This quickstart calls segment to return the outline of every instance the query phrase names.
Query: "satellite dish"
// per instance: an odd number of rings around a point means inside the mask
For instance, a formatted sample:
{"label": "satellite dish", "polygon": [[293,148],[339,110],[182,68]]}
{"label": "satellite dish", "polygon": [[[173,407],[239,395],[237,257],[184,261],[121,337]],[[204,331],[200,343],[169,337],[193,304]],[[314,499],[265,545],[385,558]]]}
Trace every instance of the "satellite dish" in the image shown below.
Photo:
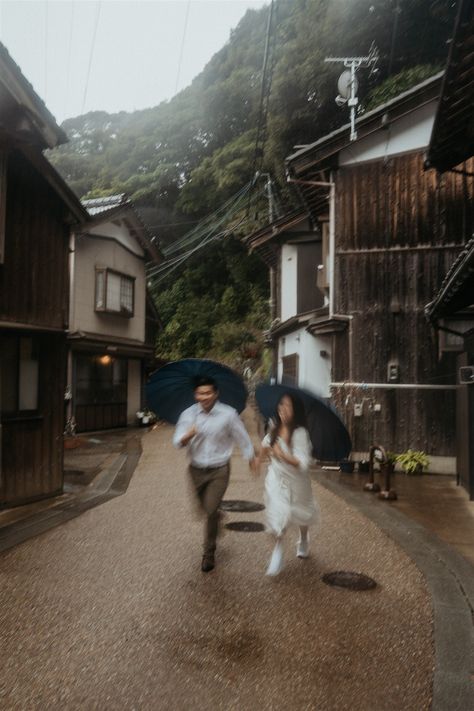
{"label": "satellite dish", "polygon": [[[337,85],[340,96],[345,99],[349,99],[351,94],[351,70],[345,70],[339,77]],[[353,84],[354,88],[354,94],[357,94],[358,88],[358,82],[356,77],[354,76]]]}

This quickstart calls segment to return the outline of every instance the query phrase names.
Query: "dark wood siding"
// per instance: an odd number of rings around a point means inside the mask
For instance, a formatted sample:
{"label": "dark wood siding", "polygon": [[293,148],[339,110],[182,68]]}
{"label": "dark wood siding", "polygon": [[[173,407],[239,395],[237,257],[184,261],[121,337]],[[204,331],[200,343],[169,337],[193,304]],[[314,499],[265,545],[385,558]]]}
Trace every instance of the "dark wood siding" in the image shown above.
{"label": "dark wood siding", "polygon": [[[68,236],[67,211],[63,202],[45,179],[19,151],[8,153],[4,261],[0,266],[0,319],[3,323],[0,335],[19,333],[34,338],[39,345],[39,387],[38,410],[34,413],[19,413],[15,416],[2,412],[0,403],[0,417],[2,424],[0,506],[18,505],[62,492],[63,476],[64,394],[66,378],[66,358],[65,329],[67,325],[69,286],[68,271]],[[32,331],[25,330],[25,326],[35,327]]]}
{"label": "dark wood siding", "polygon": [[65,218],[65,209],[62,202],[49,185],[19,152],[11,152],[8,159],[4,265],[0,267],[0,320],[24,323],[51,328],[63,329],[67,326],[68,303],[68,229]]}
{"label": "dark wood siding", "polygon": [[[424,155],[417,153],[362,165],[340,168],[336,177],[336,223],[335,312],[352,316],[350,328],[334,337],[333,382],[387,383],[388,364],[393,361],[399,365],[399,384],[452,385],[456,383],[456,353],[439,353],[437,335],[425,319],[424,308],[437,292],[445,275],[465,240],[465,235],[474,232],[474,179],[452,173],[441,177],[434,171],[425,171],[423,165]],[[411,446],[434,455],[452,456],[456,454],[455,416],[457,392],[453,389],[374,389],[345,387],[333,390],[334,399],[351,430],[355,450],[364,452],[375,440],[390,450],[400,451]],[[362,417],[353,417],[354,403],[364,403]],[[375,403],[381,406],[380,413],[373,410]],[[474,161],[466,169],[474,171]]]}
{"label": "dark wood siding", "polygon": [[0,506],[11,506],[60,493],[63,485],[63,443],[64,415],[64,391],[66,360],[65,335],[38,335],[39,347],[39,406],[38,415],[14,418],[2,417],[2,434],[1,449],[2,463],[0,493]]}

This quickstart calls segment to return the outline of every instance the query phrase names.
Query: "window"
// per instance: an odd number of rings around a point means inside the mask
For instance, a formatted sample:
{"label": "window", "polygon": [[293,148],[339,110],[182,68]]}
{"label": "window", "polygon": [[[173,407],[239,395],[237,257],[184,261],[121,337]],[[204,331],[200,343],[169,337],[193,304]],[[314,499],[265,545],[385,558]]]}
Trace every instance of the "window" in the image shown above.
{"label": "window", "polygon": [[134,286],[135,278],[107,269],[96,269],[96,284],[95,307],[95,311],[117,314],[128,317],[134,316]]}
{"label": "window", "polygon": [[16,414],[30,412],[38,411],[39,356],[37,340],[31,337],[9,336],[1,336],[0,341],[1,399],[0,406],[2,414]]}
{"label": "window", "polygon": [[127,360],[113,357],[107,354],[93,356],[89,355],[76,355],[76,405],[123,403],[127,401]]}
{"label": "window", "polygon": [[282,360],[282,377],[281,381],[283,385],[294,386],[298,386],[299,354],[294,353],[283,357]]}
{"label": "window", "polygon": [[462,352],[464,349],[464,339],[462,335],[456,335],[458,334],[462,334],[470,330],[474,327],[474,319],[469,320],[453,319],[444,319],[440,322],[440,326],[451,330],[454,332],[446,331],[439,329],[439,348],[440,354],[447,351]]}

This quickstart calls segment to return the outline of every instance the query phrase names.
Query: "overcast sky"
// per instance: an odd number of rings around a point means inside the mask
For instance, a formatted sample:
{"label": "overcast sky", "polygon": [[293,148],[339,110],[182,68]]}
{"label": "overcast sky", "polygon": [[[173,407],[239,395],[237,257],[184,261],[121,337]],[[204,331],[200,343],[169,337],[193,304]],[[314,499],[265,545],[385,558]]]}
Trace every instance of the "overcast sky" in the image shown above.
{"label": "overcast sky", "polygon": [[189,84],[211,58],[229,39],[231,29],[236,27],[248,8],[257,9],[267,4],[266,0],[91,0],[0,0],[0,38],[14,60],[58,121],[94,110],[104,110],[109,112],[128,111],[155,106]]}

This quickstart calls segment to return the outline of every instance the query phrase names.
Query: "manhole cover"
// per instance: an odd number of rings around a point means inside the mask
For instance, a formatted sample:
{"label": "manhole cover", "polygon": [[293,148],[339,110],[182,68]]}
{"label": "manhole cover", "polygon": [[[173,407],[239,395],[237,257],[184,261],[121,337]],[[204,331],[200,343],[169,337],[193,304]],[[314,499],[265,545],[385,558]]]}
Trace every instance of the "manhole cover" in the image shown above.
{"label": "manhole cover", "polygon": [[359,573],[347,571],[337,571],[326,574],[322,576],[322,581],[329,585],[347,588],[353,590],[366,590],[374,588],[377,584],[373,579],[366,575]]}
{"label": "manhole cover", "polygon": [[256,522],[246,521],[239,521],[235,522],[231,522],[225,525],[226,528],[231,530],[247,532],[258,532],[264,530],[264,525],[260,523]]}
{"label": "manhole cover", "polygon": [[220,508],[225,511],[246,512],[254,512],[263,510],[265,508],[263,504],[255,502],[242,500],[226,500],[221,502]]}

